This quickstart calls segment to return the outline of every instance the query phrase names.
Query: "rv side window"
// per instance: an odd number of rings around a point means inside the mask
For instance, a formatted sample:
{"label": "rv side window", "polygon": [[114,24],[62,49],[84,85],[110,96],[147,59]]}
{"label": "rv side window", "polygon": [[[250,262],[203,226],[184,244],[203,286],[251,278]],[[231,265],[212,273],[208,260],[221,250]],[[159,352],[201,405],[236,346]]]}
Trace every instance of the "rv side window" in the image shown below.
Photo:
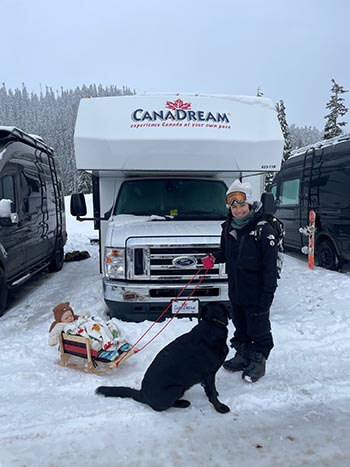
{"label": "rv side window", "polygon": [[9,199],[12,201],[11,208],[11,212],[16,212],[15,187],[15,183],[14,176],[10,175],[5,175],[0,178],[0,199]]}
{"label": "rv side window", "polygon": [[295,179],[291,180],[287,180],[281,183],[280,192],[280,206],[295,205],[299,204],[299,193],[300,179]]}

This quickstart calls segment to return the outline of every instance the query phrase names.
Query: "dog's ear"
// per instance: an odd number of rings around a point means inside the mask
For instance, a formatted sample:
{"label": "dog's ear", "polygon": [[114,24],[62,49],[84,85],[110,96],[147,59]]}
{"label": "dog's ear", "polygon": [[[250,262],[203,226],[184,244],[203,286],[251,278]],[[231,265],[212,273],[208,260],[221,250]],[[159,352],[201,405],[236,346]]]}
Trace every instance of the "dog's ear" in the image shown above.
{"label": "dog's ear", "polygon": [[198,320],[210,320],[215,319],[220,321],[226,324],[228,324],[229,312],[227,308],[223,303],[217,302],[212,302],[202,307],[198,317]]}

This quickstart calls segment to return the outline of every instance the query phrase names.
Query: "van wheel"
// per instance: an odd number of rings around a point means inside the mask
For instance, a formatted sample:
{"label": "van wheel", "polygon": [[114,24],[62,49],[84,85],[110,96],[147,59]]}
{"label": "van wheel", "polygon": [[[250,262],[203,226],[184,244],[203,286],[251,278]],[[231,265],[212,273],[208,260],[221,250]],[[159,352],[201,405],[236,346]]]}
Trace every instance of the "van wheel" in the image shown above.
{"label": "van wheel", "polygon": [[322,240],[317,248],[317,255],[319,263],[319,266],[323,267],[323,268],[336,271],[340,269],[341,265],[339,258],[333,245],[330,240]]}
{"label": "van wheel", "polygon": [[8,293],[8,289],[5,278],[4,272],[0,268],[0,315],[1,317],[4,313],[6,309]]}
{"label": "van wheel", "polygon": [[48,267],[49,271],[52,272],[56,272],[61,270],[63,266],[64,260],[64,252],[63,243],[61,239],[58,241],[58,245],[56,251],[52,260]]}

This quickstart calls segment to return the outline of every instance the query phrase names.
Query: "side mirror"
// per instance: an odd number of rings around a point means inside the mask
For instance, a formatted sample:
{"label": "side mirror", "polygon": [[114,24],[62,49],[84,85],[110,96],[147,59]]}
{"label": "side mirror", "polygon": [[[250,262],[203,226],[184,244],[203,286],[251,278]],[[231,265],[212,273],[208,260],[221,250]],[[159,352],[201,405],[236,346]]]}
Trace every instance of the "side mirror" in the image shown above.
{"label": "side mirror", "polygon": [[17,224],[19,222],[19,218],[17,213],[11,213],[10,217],[12,225],[13,224]]}
{"label": "side mirror", "polygon": [[267,214],[274,214],[276,209],[276,205],[273,193],[269,192],[263,192],[261,196],[262,208],[264,213]]}
{"label": "side mirror", "polygon": [[87,210],[86,205],[84,194],[72,194],[71,196],[70,207],[71,215],[77,217],[85,216],[87,214]]}

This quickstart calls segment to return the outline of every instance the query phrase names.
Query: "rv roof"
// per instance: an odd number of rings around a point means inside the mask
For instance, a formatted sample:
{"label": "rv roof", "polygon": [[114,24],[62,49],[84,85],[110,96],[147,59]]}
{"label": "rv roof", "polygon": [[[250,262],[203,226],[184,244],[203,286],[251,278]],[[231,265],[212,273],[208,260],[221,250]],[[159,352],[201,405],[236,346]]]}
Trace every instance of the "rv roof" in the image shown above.
{"label": "rv roof", "polygon": [[81,100],[78,113],[75,131],[75,149],[77,168],[89,170],[114,170],[128,172],[152,171],[215,172],[249,171],[258,172],[279,170],[282,157],[284,141],[274,106],[269,99],[244,96],[209,95],[168,93],[112,97],[86,98]]}

